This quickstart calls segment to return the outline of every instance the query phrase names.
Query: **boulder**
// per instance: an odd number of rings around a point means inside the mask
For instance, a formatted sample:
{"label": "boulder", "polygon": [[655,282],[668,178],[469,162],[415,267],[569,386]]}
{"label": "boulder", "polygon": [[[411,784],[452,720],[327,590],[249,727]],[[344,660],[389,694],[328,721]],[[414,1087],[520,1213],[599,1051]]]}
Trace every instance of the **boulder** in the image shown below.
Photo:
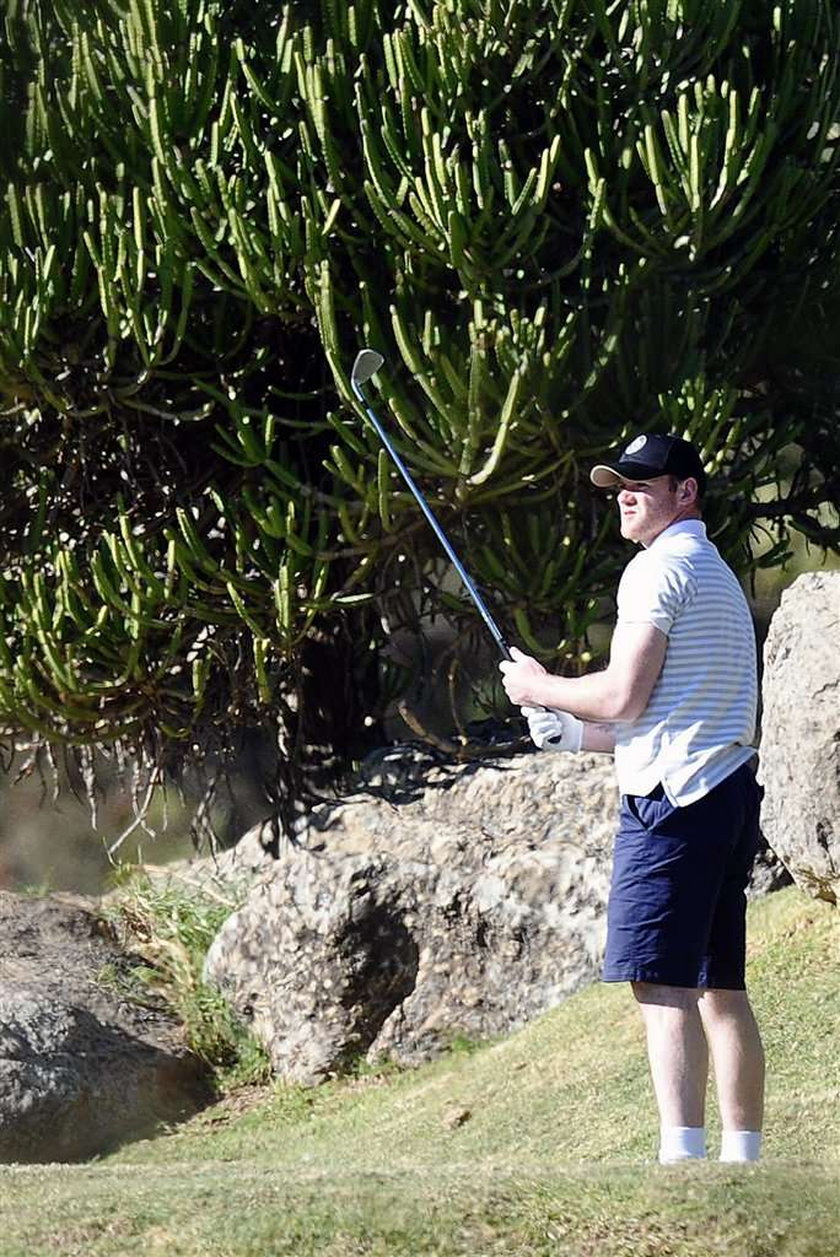
{"label": "boulder", "polygon": [[[605,918],[618,799],[611,756],[528,754],[466,766],[418,764],[413,779],[368,780],[372,789],[395,788],[399,803],[365,793],[316,810],[299,845],[277,848],[274,828],[256,826],[230,853],[177,874],[199,887],[209,877],[252,886],[241,909],[228,918],[208,953],[204,977],[220,989],[268,1052],[276,1074],[289,1081],[311,1086],[363,1057],[412,1065],[431,1058],[457,1038],[482,1039],[511,1032],[598,977],[605,938]],[[756,896],[791,880],[769,852],[758,860],[750,894]]]}
{"label": "boulder", "polygon": [[[464,767],[431,769],[414,797],[398,806],[363,794],[317,813],[300,848],[284,850],[268,864],[240,910],[230,917],[211,947],[205,971],[266,1046],[278,1075],[309,1085],[341,1069],[357,1057],[390,1058],[409,1064],[428,1058],[459,1036],[482,1039],[514,1030],[596,976],[602,953],[617,795],[611,758],[530,755]],[[258,865],[259,833],[246,837],[240,867]]]}
{"label": "boulder", "polygon": [[182,1045],[180,1027],[162,1010],[132,1002],[120,993],[130,979],[134,961],[110,938],[93,910],[55,895],[38,899],[0,892],[0,1162],[76,1161],[106,1152],[123,1141],[149,1134],[160,1124],[186,1117],[212,1098],[205,1066]]}
{"label": "boulder", "polygon": [[761,822],[768,842],[789,870],[796,882],[812,896],[836,904],[840,887],[840,571],[804,573],[783,593],[780,605],[772,618],[764,648],[763,703],[760,778],[765,790]]}
{"label": "boulder", "polygon": [[[618,800],[611,756],[526,754],[464,766],[412,762],[404,775],[404,752],[382,753],[381,771],[367,778],[367,792],[315,810],[297,846],[279,846],[272,826],[256,827],[229,853],[175,873],[195,886],[230,879],[246,897],[215,938],[205,965],[205,978],[219,988],[269,1053],[274,1071],[285,1080],[310,1085],[346,1068],[355,1059],[392,1059],[409,1066],[432,1057],[457,1038],[484,1039],[513,1031],[598,977],[605,938],[605,919]],[[754,897],[791,880],[771,854],[758,859],[750,893]]]}

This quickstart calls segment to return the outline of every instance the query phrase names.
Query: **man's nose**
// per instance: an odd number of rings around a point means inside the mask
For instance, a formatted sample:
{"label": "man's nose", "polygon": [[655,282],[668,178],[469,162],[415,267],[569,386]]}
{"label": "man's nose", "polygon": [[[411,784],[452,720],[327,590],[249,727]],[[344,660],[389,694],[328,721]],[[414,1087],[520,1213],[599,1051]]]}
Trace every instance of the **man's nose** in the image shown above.
{"label": "man's nose", "polygon": [[619,504],[624,504],[633,500],[634,500],[634,496],[631,490],[626,486],[622,486],[618,493],[618,498]]}

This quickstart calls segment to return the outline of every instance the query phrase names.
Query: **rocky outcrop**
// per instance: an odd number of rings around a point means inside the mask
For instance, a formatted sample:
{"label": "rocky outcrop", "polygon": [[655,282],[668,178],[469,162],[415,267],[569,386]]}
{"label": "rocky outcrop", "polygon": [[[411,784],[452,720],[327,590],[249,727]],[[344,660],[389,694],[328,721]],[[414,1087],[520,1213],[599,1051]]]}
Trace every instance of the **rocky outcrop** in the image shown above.
{"label": "rocky outcrop", "polygon": [[[617,796],[611,759],[594,756],[531,755],[455,770],[433,769],[417,798],[398,807],[365,795],[323,812],[302,849],[282,852],[212,944],[206,970],[268,1049],[276,1072],[287,1079],[311,1084],[346,1065],[354,1056],[390,1057],[409,1064],[429,1057],[459,1034],[480,1039],[509,1031],[554,1005],[596,975],[601,957]],[[259,834],[245,841],[239,865],[258,864]]]}
{"label": "rocky outcrop", "polygon": [[802,574],[782,596],[780,607],[772,618],[764,650],[763,704],[760,778],[765,790],[762,813],[764,836],[800,886],[813,896],[837,904],[840,891],[840,571]]}
{"label": "rocky outcrop", "polygon": [[[281,850],[277,860],[266,855],[272,836],[266,827],[255,829],[212,867],[204,862],[187,875],[198,886],[207,877],[252,888],[241,909],[227,920],[208,955],[204,976],[222,990],[268,1052],[279,1077],[310,1085],[346,1067],[355,1057],[390,1058],[411,1065],[431,1057],[457,1037],[486,1038],[512,1031],[599,976],[605,933],[605,915],[618,801],[611,757],[527,754],[468,767],[424,769],[422,787],[398,806],[366,793],[316,813],[301,846]],[[761,893],[790,880],[771,855],[758,861],[751,893]]]}
{"label": "rocky outcrop", "polygon": [[37,899],[0,892],[0,1162],[74,1161],[103,1153],[123,1141],[150,1133],[159,1124],[184,1118],[211,1098],[205,1067],[182,1045],[178,1026],[163,1011],[142,1006],[124,998],[119,991],[130,979],[133,961],[109,938],[93,912],[55,896]]}

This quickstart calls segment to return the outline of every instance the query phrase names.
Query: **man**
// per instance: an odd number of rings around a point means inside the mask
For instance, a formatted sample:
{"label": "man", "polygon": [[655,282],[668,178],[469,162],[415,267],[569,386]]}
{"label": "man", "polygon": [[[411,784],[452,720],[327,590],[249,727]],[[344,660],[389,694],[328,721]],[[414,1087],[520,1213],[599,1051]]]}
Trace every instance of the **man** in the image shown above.
{"label": "man", "polygon": [[754,630],[746,601],[735,577],[707,537],[700,511],[706,476],[697,450],[688,442],[672,436],[642,435],[590,474],[596,487],[617,489],[622,536],[644,547],[627,566],[619,583],[617,620],[606,670],[574,678],[555,676],[520,651],[501,665],[506,693],[527,715],[532,738],[540,749],[614,751],[621,803],[609,905],[604,980],[630,982],[644,1020],[651,1073],[661,1124],[659,1158],[665,1162],[705,1156],[705,1101],[711,1052],[723,1127],[721,1160],[752,1161],[760,1156],[764,1085],[764,1051],[745,988],[745,889],[758,840],[759,791],[754,773],[757,678]]}

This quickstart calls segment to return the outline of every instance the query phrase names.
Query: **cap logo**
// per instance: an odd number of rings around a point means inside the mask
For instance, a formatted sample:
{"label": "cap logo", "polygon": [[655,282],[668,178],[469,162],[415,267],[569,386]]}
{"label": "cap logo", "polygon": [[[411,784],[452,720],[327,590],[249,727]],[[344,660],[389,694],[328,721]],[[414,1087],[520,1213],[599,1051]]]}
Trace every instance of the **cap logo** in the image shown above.
{"label": "cap logo", "polygon": [[627,457],[637,453],[647,444],[647,435],[640,435],[631,442],[626,448],[622,457]]}

